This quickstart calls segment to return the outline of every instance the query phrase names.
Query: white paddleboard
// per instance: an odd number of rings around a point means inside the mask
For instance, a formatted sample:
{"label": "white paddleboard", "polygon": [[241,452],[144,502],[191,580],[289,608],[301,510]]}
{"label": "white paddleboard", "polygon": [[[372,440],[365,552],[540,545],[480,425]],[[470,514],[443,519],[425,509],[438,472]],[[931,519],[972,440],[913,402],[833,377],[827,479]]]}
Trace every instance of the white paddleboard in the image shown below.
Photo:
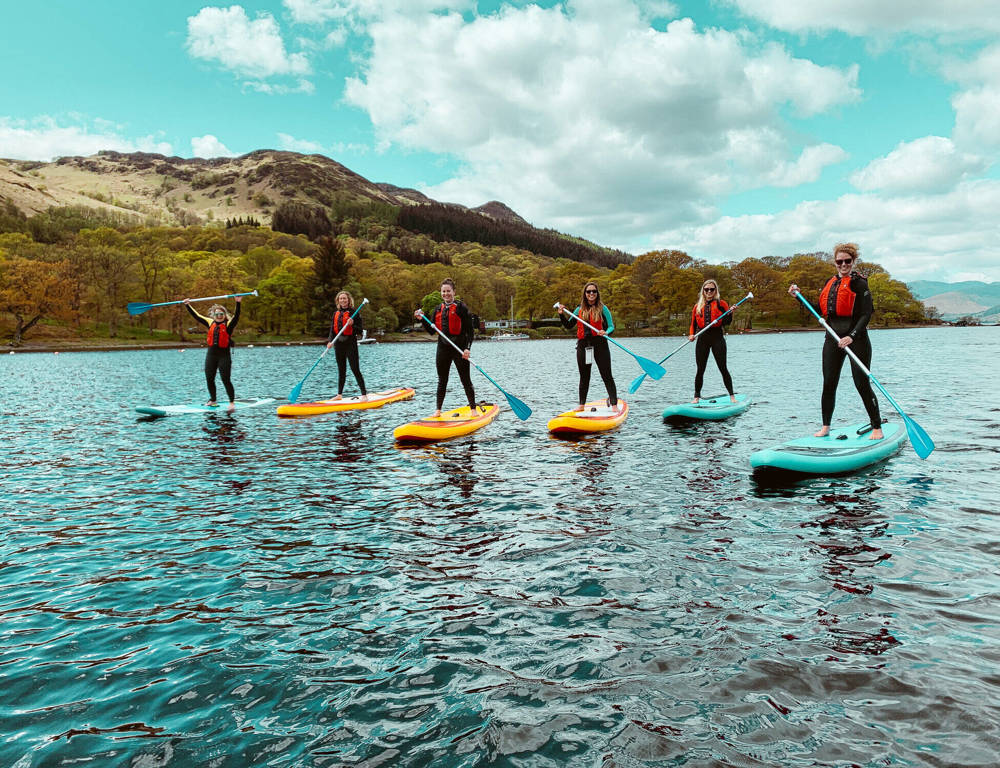
{"label": "white paddleboard", "polygon": [[[224,401],[216,406],[190,404],[159,406],[139,406],[134,409],[141,414],[160,417],[174,415],[216,413],[229,413],[229,403]],[[260,399],[238,399],[234,401],[234,410],[239,410],[272,404],[276,400],[273,398],[264,398]]]}

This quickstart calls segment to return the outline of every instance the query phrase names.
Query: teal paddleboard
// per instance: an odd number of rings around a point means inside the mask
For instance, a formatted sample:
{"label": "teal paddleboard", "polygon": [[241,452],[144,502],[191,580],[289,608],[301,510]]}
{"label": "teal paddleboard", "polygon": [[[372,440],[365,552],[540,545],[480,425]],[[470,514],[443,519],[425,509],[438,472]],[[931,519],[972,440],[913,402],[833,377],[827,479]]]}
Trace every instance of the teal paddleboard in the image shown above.
{"label": "teal paddleboard", "polygon": [[731,402],[728,394],[700,400],[697,404],[693,403],[682,403],[669,406],[663,411],[662,418],[666,420],[694,419],[703,420],[721,420],[739,414],[746,410],[751,403],[751,399],[748,395],[740,393],[735,395],[736,403]]}
{"label": "teal paddleboard", "polygon": [[[215,413],[229,413],[229,405],[226,401],[216,406],[189,404],[162,406],[140,406],[135,408],[136,412],[146,415],[162,417],[172,415]],[[239,410],[271,404],[275,402],[275,398],[265,398],[261,399],[238,399],[234,401],[234,410]]]}
{"label": "teal paddleboard", "polygon": [[782,472],[815,475],[835,475],[855,471],[885,459],[900,449],[907,434],[902,425],[897,423],[883,423],[882,428],[884,436],[881,440],[870,440],[870,424],[864,423],[833,430],[825,437],[801,437],[770,449],[759,451],[752,454],[750,460],[755,475]]}

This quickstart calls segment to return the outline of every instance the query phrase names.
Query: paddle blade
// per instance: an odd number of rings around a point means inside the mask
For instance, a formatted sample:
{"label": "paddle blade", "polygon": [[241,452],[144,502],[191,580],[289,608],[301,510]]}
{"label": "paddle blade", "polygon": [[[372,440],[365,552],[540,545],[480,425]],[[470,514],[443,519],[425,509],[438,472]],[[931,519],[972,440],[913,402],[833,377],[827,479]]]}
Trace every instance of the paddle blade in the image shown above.
{"label": "paddle blade", "polygon": [[907,430],[908,437],[913,448],[917,455],[922,459],[926,459],[935,448],[934,442],[929,436],[924,429],[911,418],[903,414],[903,420]]}
{"label": "paddle blade", "polygon": [[519,419],[523,421],[527,420],[532,415],[532,410],[522,401],[508,393],[504,392],[507,400],[512,410]]}
{"label": "paddle blade", "polygon": [[637,361],[647,375],[651,377],[655,380],[661,379],[665,374],[665,369],[660,365],[649,359],[640,356],[636,356]]}
{"label": "paddle blade", "polygon": [[132,302],[127,305],[127,310],[129,314],[134,316],[144,313],[150,309],[152,305],[144,302]]}
{"label": "paddle blade", "polygon": [[304,379],[295,385],[289,394],[288,399],[289,403],[295,404],[299,396],[305,380]]}
{"label": "paddle blade", "polygon": [[630,394],[634,394],[640,387],[646,377],[645,372],[634,379],[629,386],[628,391]]}

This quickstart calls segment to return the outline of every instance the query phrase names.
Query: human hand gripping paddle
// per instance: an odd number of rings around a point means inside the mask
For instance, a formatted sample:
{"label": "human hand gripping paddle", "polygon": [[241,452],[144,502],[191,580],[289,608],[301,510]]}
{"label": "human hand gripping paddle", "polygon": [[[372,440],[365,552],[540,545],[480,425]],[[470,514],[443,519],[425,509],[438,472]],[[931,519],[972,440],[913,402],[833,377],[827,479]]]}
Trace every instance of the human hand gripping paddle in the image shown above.
{"label": "human hand gripping paddle", "polygon": [[[753,298],[752,292],[748,292],[747,296],[742,299],[717,318],[696,334],[693,338],[686,341],[679,346],[659,362],[661,365],[685,346],[720,321],[742,303],[749,299]],[[628,390],[630,394],[635,393],[646,378],[646,374],[644,373],[632,381]]]}
{"label": "human hand gripping paddle", "polygon": [[[291,404],[296,403],[304,383],[325,356],[329,350],[348,326],[346,322],[344,326],[340,329],[332,341],[328,343],[319,357],[299,383],[293,387],[289,395],[288,399]],[[351,315],[349,319],[352,320],[369,301],[365,297],[360,304]]]}
{"label": "human hand gripping paddle", "polygon": [[577,315],[559,302],[556,302],[552,308],[562,309],[584,326],[601,335],[610,342],[614,344],[634,358],[646,374],[657,380],[661,379],[665,374],[665,369],[660,365],[647,358],[638,355],[606,334],[602,334],[597,328],[583,320]]}
{"label": "human hand gripping paddle", "polygon": [[156,303],[132,302],[127,305],[127,310],[129,314],[133,316],[143,314],[151,308],[185,303],[187,301],[192,303],[213,300],[246,296],[258,296],[258,291],[254,290],[250,292],[238,293],[184,300]]}
{"label": "human hand gripping paddle", "polygon": [[[499,389],[501,393],[505,396],[512,410],[519,419],[526,420],[530,417],[532,411],[530,407],[522,401],[510,394],[502,387],[479,366],[469,359],[469,362],[485,377]],[[445,340],[461,354],[464,353],[450,338],[434,325],[424,313],[418,310],[420,318],[433,330],[437,333],[440,338]]]}
{"label": "human hand gripping paddle", "polygon": [[[921,459],[926,459],[934,449],[935,445],[923,428],[907,415],[869,370],[849,347],[845,345],[843,349],[860,369],[888,400],[899,414],[903,421],[906,428],[909,440],[914,450]],[[840,338],[832,328],[802,295],[797,289],[794,294],[813,315],[832,337],[839,342]]]}

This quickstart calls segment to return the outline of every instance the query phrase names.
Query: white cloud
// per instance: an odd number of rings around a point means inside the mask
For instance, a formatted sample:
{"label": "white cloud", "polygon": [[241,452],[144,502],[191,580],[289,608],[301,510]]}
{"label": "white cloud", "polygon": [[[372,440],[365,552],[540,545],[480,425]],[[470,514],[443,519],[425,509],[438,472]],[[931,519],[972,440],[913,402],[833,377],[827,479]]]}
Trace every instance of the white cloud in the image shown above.
{"label": "white cloud", "polygon": [[216,136],[209,134],[199,137],[191,138],[192,156],[206,159],[217,157],[235,157],[237,153],[230,151]]}
{"label": "white cloud", "polygon": [[676,247],[713,262],[748,256],[783,255],[829,249],[837,242],[848,240],[860,243],[864,259],[881,263],[896,279],[957,279],[959,273],[979,275],[978,279],[1000,280],[1000,236],[995,212],[1000,209],[1000,180],[963,181],[946,193],[890,197],[873,194],[849,194],[832,201],[808,201],[776,214],[723,217],[708,225],[679,228],[661,233],[653,239],[657,247]]}
{"label": "white cloud", "polygon": [[953,64],[946,69],[946,73],[953,79],[963,85],[964,89],[951,98],[956,114],[955,139],[960,145],[993,149],[1000,148],[1000,44],[985,48],[973,61]]}
{"label": "white cloud", "polygon": [[298,139],[286,133],[279,132],[277,135],[279,139],[279,148],[283,150],[311,154],[324,152],[324,148],[322,144],[304,139]]}
{"label": "white cloud", "polygon": [[716,28],[700,32],[689,19],[672,21],[662,33],[648,26],[634,2],[578,0],[551,8],[505,6],[495,14],[467,21],[457,14],[431,15],[418,20],[394,16],[371,24],[372,54],[362,75],[348,80],[345,100],[367,111],[382,142],[457,156],[463,167],[453,179],[425,191],[438,198],[475,205],[489,199],[504,199],[529,220],[620,243],[641,232],[683,222],[704,221],[717,194],[775,184],[785,186],[816,179],[823,166],[843,159],[842,151],[828,144],[793,147],[780,113],[788,105],[801,114],[812,115],[858,99],[857,69],[840,70],[793,58],[777,45],[754,51],[737,35]]}
{"label": "white cloud", "polygon": [[936,36],[947,33],[958,33],[976,35],[1000,30],[1000,4],[995,0],[881,0],[877,2],[870,0],[728,0],[745,15],[758,19],[777,29],[798,33],[814,31],[840,30],[858,36],[895,34],[911,32]]}
{"label": "white cloud", "polygon": [[9,159],[50,161],[60,156],[91,155],[102,150],[113,150],[123,152],[141,151],[169,155],[173,152],[170,143],[160,140],[153,136],[130,138],[122,135],[123,127],[103,119],[95,119],[90,126],[81,118],[62,122],[51,116],[40,116],[31,120],[23,120],[0,116],[0,155]]}
{"label": "white cloud", "polygon": [[931,192],[948,190],[961,180],[985,171],[989,164],[983,157],[958,151],[951,139],[937,136],[928,136],[909,142],[902,142],[894,150],[884,157],[876,159],[850,177],[851,184],[863,191],[882,190],[888,192]]}
{"label": "white cloud", "polygon": [[306,24],[324,24],[332,21],[354,25],[359,25],[365,22],[390,16],[405,15],[421,16],[434,11],[452,10],[457,11],[474,10],[476,6],[475,0],[283,0],[283,4],[295,22]]}
{"label": "white cloud", "polygon": [[192,56],[208,61],[213,61],[243,77],[257,79],[287,75],[301,76],[312,72],[307,57],[301,53],[290,53],[286,50],[276,20],[268,13],[261,13],[252,21],[241,6],[234,5],[228,8],[205,7],[196,15],[188,18],[187,48]]}

